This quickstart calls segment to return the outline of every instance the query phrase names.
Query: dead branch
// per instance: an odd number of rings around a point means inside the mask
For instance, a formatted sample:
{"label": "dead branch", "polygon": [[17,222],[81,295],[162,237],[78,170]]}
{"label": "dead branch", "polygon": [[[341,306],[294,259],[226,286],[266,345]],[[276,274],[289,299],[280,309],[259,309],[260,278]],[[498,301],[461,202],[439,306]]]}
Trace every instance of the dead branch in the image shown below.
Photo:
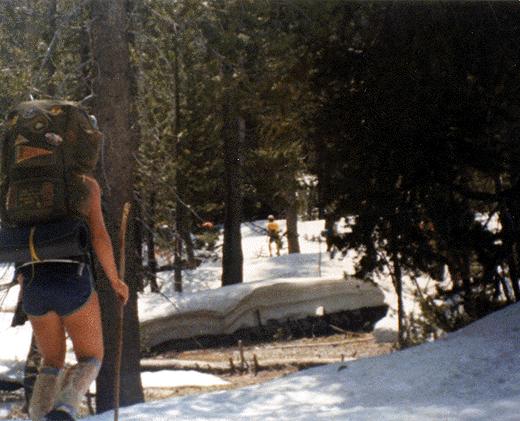
{"label": "dead branch", "polygon": [[[208,373],[217,374],[225,374],[234,373],[238,371],[231,358],[226,362],[215,362],[171,359],[145,359],[141,360],[141,371],[174,370],[195,370]],[[341,362],[341,356],[337,358],[312,358],[282,359],[270,359],[262,360],[261,365],[256,358],[255,368],[257,371],[268,370],[277,370],[289,368],[303,369],[327,364],[331,364]]]}

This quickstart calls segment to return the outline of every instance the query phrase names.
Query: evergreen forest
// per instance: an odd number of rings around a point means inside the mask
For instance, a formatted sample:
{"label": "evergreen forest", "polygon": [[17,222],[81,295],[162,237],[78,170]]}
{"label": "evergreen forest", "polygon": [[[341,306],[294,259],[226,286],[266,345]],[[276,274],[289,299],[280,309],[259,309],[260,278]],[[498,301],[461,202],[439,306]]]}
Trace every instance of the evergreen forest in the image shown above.
{"label": "evergreen forest", "polygon": [[[454,330],[500,307],[520,300],[520,4],[516,1],[450,1],[242,0],[0,0],[0,111],[4,116],[17,102],[51,97],[81,102],[96,116],[105,139],[96,175],[103,188],[107,224],[116,245],[122,203],[132,202],[127,249],[127,279],[133,295],[125,311],[127,357],[123,362],[123,383],[132,384],[139,361],[136,293],[147,285],[156,289],[155,276],[159,268],[154,255],[159,250],[173,253],[176,291],[182,291],[182,269],[197,264],[193,249],[221,231],[224,236],[222,286],[243,282],[240,223],[266,219],[269,213],[286,220],[289,252],[298,253],[297,219],[324,219],[324,229],[343,218],[350,224],[347,246],[364,252],[356,270],[359,277],[370,279],[374,272],[391,269],[396,294],[400,295],[403,275],[425,273],[442,282],[434,295],[418,292],[427,320],[420,325],[425,338],[437,329]],[[107,390],[98,406],[101,412],[111,404],[110,346],[99,390]],[[123,405],[142,400],[137,380],[121,397]],[[402,313],[401,344],[413,341]],[[99,292],[107,310],[114,301],[107,290]],[[110,326],[110,314],[103,320]]]}

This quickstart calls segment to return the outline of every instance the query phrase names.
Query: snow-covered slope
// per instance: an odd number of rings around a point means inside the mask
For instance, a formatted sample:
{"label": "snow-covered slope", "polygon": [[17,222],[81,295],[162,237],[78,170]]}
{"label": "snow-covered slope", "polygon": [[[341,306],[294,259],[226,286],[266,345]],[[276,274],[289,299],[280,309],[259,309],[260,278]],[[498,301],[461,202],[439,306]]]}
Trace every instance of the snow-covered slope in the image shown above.
{"label": "snow-covered slope", "polygon": [[[438,341],[382,357],[362,360],[311,369],[262,385],[238,390],[163,400],[122,409],[120,419],[127,421],[138,420],[310,420],[323,419],[346,420],[444,421],[448,420],[515,421],[520,420],[520,304],[516,304],[475,323]],[[299,278],[304,282],[317,277],[321,250],[321,268],[323,279],[342,278],[344,272],[351,275],[354,256],[349,255],[343,260],[330,260],[324,253],[324,244],[303,239],[319,234],[323,223],[312,222],[301,225],[302,255],[267,258],[265,237],[250,233],[244,236],[246,282],[283,282],[287,278]],[[18,376],[14,367],[26,357],[30,328],[9,328],[10,314],[0,315],[0,373]],[[219,262],[214,262],[185,274],[185,294],[173,294],[169,280],[165,279],[163,291],[175,305],[201,307],[194,298],[194,292],[218,288],[220,281]],[[148,293],[140,298],[140,313],[145,314],[158,306],[165,299],[155,294]],[[390,279],[382,276],[378,282],[391,309],[395,309],[395,298]],[[114,417],[111,413],[88,418],[89,421],[109,421]],[[392,331],[395,321],[392,310],[386,320]],[[413,301],[406,300],[408,310],[413,309]],[[7,411],[0,409],[0,418]]]}
{"label": "snow-covered slope", "polygon": [[[177,330],[187,329],[191,333],[205,334],[208,327],[212,329],[216,323],[222,323],[225,331],[230,330],[246,321],[257,322],[254,305],[248,308],[253,309],[243,317],[232,310],[242,301],[248,302],[247,297],[256,290],[268,291],[270,285],[276,293],[291,289],[293,293],[310,285],[318,286],[322,283],[323,288],[309,288],[302,296],[307,303],[305,311],[312,315],[321,305],[326,312],[338,311],[340,305],[350,310],[355,305],[364,306],[379,305],[382,299],[390,307],[387,316],[376,325],[378,335],[382,331],[386,340],[394,340],[397,327],[395,293],[389,276],[382,275],[377,279],[378,289],[350,278],[345,282],[345,275],[353,275],[356,254],[351,251],[345,257],[337,256],[333,259],[328,256],[324,242],[317,241],[324,226],[324,221],[305,221],[298,224],[301,253],[288,255],[285,247],[281,255],[270,258],[267,251],[267,237],[253,228],[264,225],[266,221],[259,221],[254,224],[244,224],[242,228],[242,242],[244,258],[244,283],[233,287],[219,288],[221,284],[221,260],[208,261],[196,269],[183,272],[183,294],[173,292],[173,273],[161,273],[159,281],[162,287],[162,295],[146,292],[139,295],[139,313],[141,322],[147,325],[142,333],[143,343],[150,344],[156,343],[154,338],[162,329],[161,318],[178,317]],[[6,297],[0,292],[0,334],[2,341],[0,348],[0,376],[22,377],[21,367],[27,354],[31,331],[28,322],[24,327],[11,328],[10,323],[18,294],[18,288],[13,286]],[[297,306],[288,306],[277,310],[272,306],[259,314],[264,320],[271,318],[283,318],[303,311]],[[408,312],[414,309],[413,295],[409,289],[404,297]],[[12,270],[0,269],[3,284],[12,278]],[[182,314],[191,314],[201,318],[200,324],[192,323],[193,319],[185,318]],[[359,285],[359,293],[350,294],[347,285]],[[341,285],[335,297],[331,285]],[[283,302],[283,296],[274,297],[277,302]],[[428,279],[418,279],[422,286]],[[216,315],[217,319],[213,322],[207,320]],[[284,231],[284,221],[278,221]],[[221,314],[231,314],[227,319]],[[264,299],[269,300],[268,294]]]}
{"label": "snow-covered slope", "polygon": [[[206,262],[196,269],[183,272],[183,294],[174,292],[172,274],[162,273],[159,280],[163,295],[159,296],[149,292],[140,295],[139,304],[143,343],[152,346],[166,340],[198,335],[230,333],[239,328],[257,325],[259,316],[262,322],[269,319],[302,318],[315,315],[318,307],[328,313],[365,307],[373,307],[385,304],[389,306],[388,317],[376,324],[376,331],[378,339],[392,342],[396,340],[396,299],[390,276],[386,273],[378,277],[376,286],[352,278],[357,254],[352,250],[344,257],[338,253],[333,260],[326,251],[326,244],[320,234],[324,227],[324,220],[299,222],[298,227],[301,253],[288,255],[285,247],[281,256],[268,257],[267,236],[257,228],[265,226],[265,220],[242,225],[242,245],[244,257],[244,283],[220,289],[221,282],[222,264],[220,259]],[[413,291],[405,288],[405,302],[408,312],[414,311]],[[425,277],[417,280],[422,287],[429,281]],[[278,221],[282,230],[286,229],[283,221]]]}
{"label": "snow-covered slope", "polygon": [[194,293],[186,293],[181,301],[174,307],[169,303],[164,303],[141,317],[141,339],[144,346],[153,346],[174,339],[188,338],[203,335],[231,334],[239,329],[264,325],[271,320],[285,321],[355,309],[384,306],[384,295],[375,284],[364,282],[354,278],[342,279],[306,278],[288,279],[265,281],[236,285]]}
{"label": "snow-covered slope", "polygon": [[[358,421],[453,421],[457,420],[488,421],[518,421],[520,417],[520,303],[508,307],[438,341],[384,356],[306,370],[269,383],[243,389],[164,400],[122,409],[121,416],[125,421],[160,420],[299,420],[314,421],[318,419]],[[113,415],[108,413],[88,418],[89,421],[110,421]]]}

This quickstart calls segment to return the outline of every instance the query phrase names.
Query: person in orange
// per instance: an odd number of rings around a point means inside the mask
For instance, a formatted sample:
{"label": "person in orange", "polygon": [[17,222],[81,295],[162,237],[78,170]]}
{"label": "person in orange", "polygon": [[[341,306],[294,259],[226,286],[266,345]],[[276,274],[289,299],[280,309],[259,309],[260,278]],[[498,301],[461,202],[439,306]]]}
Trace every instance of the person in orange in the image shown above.
{"label": "person in orange", "polygon": [[[98,374],[104,352],[99,298],[93,284],[92,269],[88,263],[62,260],[64,261],[53,261],[30,262],[17,268],[16,276],[22,288],[22,297],[23,308],[31,323],[39,350],[43,358],[42,366],[34,386],[32,398],[29,407],[29,415],[33,421],[48,420],[74,420],[82,398]],[[128,286],[119,278],[115,261],[112,243],[106,228],[101,208],[101,191],[96,179],[84,175],[83,179],[88,191],[83,208],[83,217],[90,231],[91,245],[115,293],[122,303],[126,304],[129,296]],[[62,375],[66,350],[66,332],[72,341],[77,363]]]}
{"label": "person in orange", "polygon": [[278,223],[274,219],[274,215],[268,215],[268,222],[266,226],[266,229],[268,237],[268,242],[269,256],[272,256],[272,249],[271,244],[274,242],[276,246],[276,252],[277,256],[280,256],[280,250],[282,246],[282,241],[280,233],[280,229]]}

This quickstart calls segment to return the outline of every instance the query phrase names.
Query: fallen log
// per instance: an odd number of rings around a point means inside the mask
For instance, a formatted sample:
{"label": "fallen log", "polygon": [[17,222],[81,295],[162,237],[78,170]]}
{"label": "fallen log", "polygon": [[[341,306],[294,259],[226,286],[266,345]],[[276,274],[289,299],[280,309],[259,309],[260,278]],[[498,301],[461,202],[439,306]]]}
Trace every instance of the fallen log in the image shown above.
{"label": "fallen log", "polygon": [[0,390],[3,391],[8,391],[6,392],[14,391],[20,389],[24,387],[22,382],[16,380],[8,379],[0,379]]}
{"label": "fallen log", "polygon": [[[192,370],[214,374],[226,374],[242,370],[233,363],[232,365],[229,361],[222,362],[194,360],[168,359],[141,359],[141,371],[178,370]],[[247,364],[254,366],[256,371],[265,370],[278,370],[286,368],[290,368],[303,369],[328,364],[337,363],[346,360],[340,356],[337,358],[310,358],[288,359],[278,359],[252,360],[252,364]]]}
{"label": "fallen log", "polygon": [[301,343],[286,345],[270,345],[266,346],[266,349],[272,349],[270,350],[279,349],[304,348],[309,347],[309,348],[324,347],[331,347],[358,343],[365,342],[374,342],[374,338],[371,336],[369,337],[355,338],[351,338],[343,340],[325,342],[317,343]]}
{"label": "fallen log", "polygon": [[[199,296],[194,296],[196,308],[185,307],[183,303],[164,303],[154,311],[142,315],[140,323],[141,331],[141,339],[143,346],[156,352],[162,349],[179,349],[195,338],[230,337],[236,345],[237,339],[250,340],[254,338],[266,339],[276,334],[279,328],[295,329],[304,335],[313,334],[316,324],[322,330],[337,332],[338,327],[343,332],[355,330],[369,331],[371,326],[386,314],[387,306],[384,302],[384,295],[380,288],[352,277],[345,279],[310,278],[304,281],[287,280],[263,284],[252,289],[238,290],[231,301],[224,306],[218,306],[219,299],[213,300],[213,295],[220,296],[221,290],[209,290]],[[301,327],[299,321],[305,322],[306,327]],[[335,326],[336,330],[332,329],[331,324]]]}

